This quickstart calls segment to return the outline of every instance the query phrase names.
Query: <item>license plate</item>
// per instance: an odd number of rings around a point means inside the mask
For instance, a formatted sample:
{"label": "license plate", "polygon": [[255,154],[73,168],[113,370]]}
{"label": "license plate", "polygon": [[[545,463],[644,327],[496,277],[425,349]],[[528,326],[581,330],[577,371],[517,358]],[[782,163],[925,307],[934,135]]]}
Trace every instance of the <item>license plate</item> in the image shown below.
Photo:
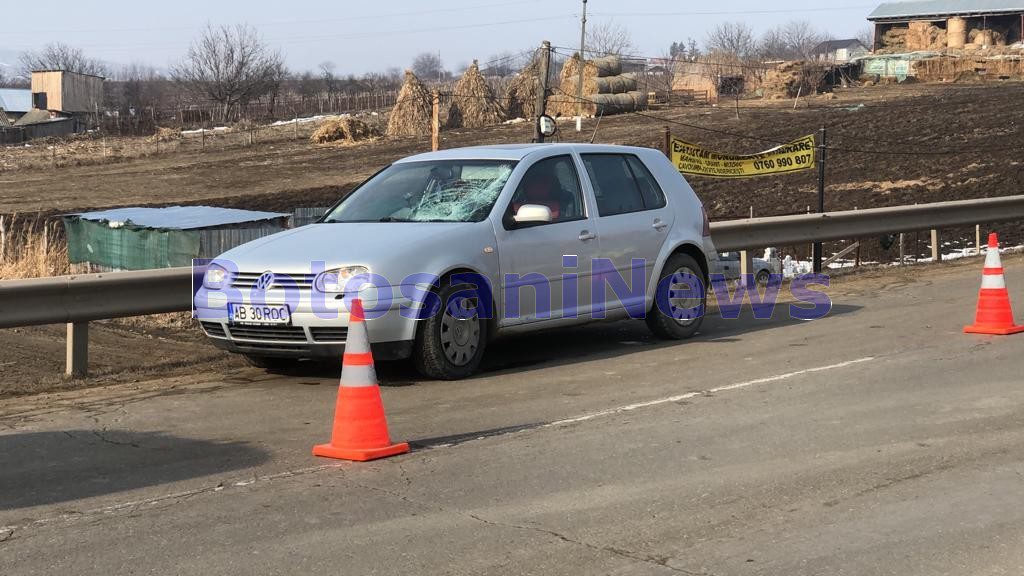
{"label": "license plate", "polygon": [[231,324],[266,325],[286,325],[290,324],[290,311],[287,305],[259,305],[229,304],[229,320]]}

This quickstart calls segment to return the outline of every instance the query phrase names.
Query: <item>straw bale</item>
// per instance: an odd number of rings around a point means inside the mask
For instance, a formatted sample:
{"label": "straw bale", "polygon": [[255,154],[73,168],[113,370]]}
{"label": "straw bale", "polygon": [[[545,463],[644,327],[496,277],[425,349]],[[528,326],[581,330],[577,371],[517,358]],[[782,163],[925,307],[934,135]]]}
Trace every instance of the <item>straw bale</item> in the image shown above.
{"label": "straw bale", "polygon": [[318,144],[339,141],[352,143],[370,139],[381,135],[378,129],[356,118],[348,116],[328,118],[320,124],[311,137],[311,142]]}

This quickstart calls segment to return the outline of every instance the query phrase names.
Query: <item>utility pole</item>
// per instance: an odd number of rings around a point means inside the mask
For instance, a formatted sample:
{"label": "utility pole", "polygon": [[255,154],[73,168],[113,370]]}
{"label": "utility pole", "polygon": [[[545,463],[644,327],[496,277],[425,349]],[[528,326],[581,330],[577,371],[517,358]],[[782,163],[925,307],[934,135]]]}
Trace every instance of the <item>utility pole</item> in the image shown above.
{"label": "utility pole", "polygon": [[546,113],[546,107],[548,88],[548,79],[550,67],[551,43],[545,40],[542,44],[540,58],[539,83],[539,89],[536,100],[537,114],[537,118],[535,122],[535,127],[534,142],[539,143],[544,143],[544,136],[541,131],[540,122],[540,117]]}
{"label": "utility pole", "polygon": [[576,114],[577,118],[582,118],[582,113],[583,91],[585,52],[586,29],[587,17],[587,0],[583,0],[583,6],[581,26],[580,51],[579,52],[580,56],[578,82],[577,93],[577,103]]}
{"label": "utility pole", "polygon": [[[826,130],[823,126],[820,131],[820,137],[818,147],[818,214],[825,213],[824,200],[827,150],[826,145]],[[813,244],[813,272],[816,274],[822,274],[823,243],[817,242]]]}

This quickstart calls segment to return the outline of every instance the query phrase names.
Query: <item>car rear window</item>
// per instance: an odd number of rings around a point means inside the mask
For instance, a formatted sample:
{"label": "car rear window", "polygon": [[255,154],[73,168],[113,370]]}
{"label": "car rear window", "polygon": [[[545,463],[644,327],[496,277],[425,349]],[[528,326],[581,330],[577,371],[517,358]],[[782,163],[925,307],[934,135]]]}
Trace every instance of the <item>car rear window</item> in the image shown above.
{"label": "car rear window", "polygon": [[608,216],[661,208],[666,204],[664,195],[654,177],[638,158],[632,155],[608,154],[583,154],[582,158],[593,186],[600,216]]}

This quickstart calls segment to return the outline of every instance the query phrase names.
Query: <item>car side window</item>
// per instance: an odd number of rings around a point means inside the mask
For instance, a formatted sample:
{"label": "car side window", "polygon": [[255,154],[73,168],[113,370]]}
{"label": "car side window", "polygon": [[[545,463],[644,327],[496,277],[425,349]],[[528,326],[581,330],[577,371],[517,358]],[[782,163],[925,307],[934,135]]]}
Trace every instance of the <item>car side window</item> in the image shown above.
{"label": "car side window", "polygon": [[594,189],[600,217],[661,208],[665,206],[664,195],[653,176],[637,157],[630,155],[608,154],[583,154],[582,158]]}
{"label": "car side window", "polygon": [[585,214],[579,178],[572,157],[565,155],[540,160],[528,169],[513,196],[504,219],[506,230],[513,227],[513,216],[521,206],[528,204],[547,206],[551,211],[552,223],[572,221],[585,218]]}

